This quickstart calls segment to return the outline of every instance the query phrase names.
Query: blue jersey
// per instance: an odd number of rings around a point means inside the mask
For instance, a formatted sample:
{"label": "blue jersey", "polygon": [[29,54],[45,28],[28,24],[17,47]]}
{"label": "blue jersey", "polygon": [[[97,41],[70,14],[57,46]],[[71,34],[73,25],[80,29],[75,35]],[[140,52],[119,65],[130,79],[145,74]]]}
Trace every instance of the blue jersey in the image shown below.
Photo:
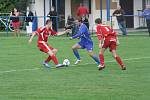
{"label": "blue jersey", "polygon": [[91,40],[90,34],[86,25],[82,23],[81,26],[80,26],[78,31],[77,34],[72,37],[74,39],[79,37],[80,38],[80,42],[87,44],[88,43],[92,43],[92,38]]}
{"label": "blue jersey", "polygon": [[145,18],[150,20],[150,9],[145,9],[142,14],[142,16],[146,17]]}

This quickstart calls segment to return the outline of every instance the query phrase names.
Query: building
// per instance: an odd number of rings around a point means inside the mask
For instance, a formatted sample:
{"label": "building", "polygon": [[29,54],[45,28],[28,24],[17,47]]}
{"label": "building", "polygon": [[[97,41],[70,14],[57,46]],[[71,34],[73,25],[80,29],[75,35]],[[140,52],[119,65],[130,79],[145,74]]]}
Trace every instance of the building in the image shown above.
{"label": "building", "polygon": [[[40,24],[38,25],[43,25],[46,18],[41,17],[47,15],[51,8],[51,6],[54,6],[56,9],[60,17],[61,15],[61,20],[59,21],[59,25],[62,26],[66,25],[65,24],[66,19],[67,21],[67,16],[70,15],[76,16],[76,10],[81,2],[88,8],[90,13],[89,18],[91,29],[93,25],[94,27],[94,20],[99,17],[103,19],[103,23],[105,23],[110,19],[111,21],[111,17],[110,17],[119,4],[120,4],[125,11],[126,15],[127,15],[126,20],[127,28],[137,28],[142,26],[145,25],[144,20],[138,17],[138,16],[145,7],[146,4],[150,4],[150,0],[29,0],[32,2],[30,3],[34,11],[35,10],[37,14],[37,16],[41,16],[40,20],[39,21]],[[115,17],[112,17],[113,28],[117,29],[118,27],[117,22]]]}

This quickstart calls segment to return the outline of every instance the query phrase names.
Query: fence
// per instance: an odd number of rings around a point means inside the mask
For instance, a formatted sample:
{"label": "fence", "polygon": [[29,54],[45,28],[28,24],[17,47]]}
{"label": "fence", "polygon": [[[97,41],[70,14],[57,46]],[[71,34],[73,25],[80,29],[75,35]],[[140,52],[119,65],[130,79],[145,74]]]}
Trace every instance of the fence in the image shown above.
{"label": "fence", "polygon": [[[33,25],[28,25],[29,26],[32,27],[32,30],[32,31],[27,31],[30,30],[29,27],[27,27],[27,24],[26,20],[25,22],[26,16],[19,16],[19,20],[21,24],[20,29],[22,34],[25,35],[29,35],[26,33],[30,33],[35,30],[35,29],[33,31],[33,27],[34,28],[36,28],[36,26],[43,26],[45,23],[46,19],[49,19],[49,17],[45,16],[33,16],[34,20],[32,24]],[[0,34],[3,34],[7,36],[11,36],[12,35],[14,30],[12,26],[12,22],[10,16],[0,16]],[[141,17],[137,15],[126,15],[125,18],[126,16],[127,25],[133,23],[133,27],[134,31],[136,29],[142,29],[146,27],[146,23],[145,18]],[[61,29],[65,27],[65,22],[66,22],[64,18],[64,16],[60,16],[58,17],[52,16],[52,18],[56,20],[56,22],[54,26],[56,26],[56,32],[59,29]],[[118,27],[116,19],[116,17],[112,16],[110,16],[110,22],[104,21],[103,20],[103,24],[109,24],[112,28],[116,29]],[[93,34],[94,30],[94,25],[90,25],[90,30]],[[132,18],[133,22],[130,21]],[[94,18],[92,21],[93,21],[92,23],[94,22]],[[90,21],[89,23],[91,23]]]}

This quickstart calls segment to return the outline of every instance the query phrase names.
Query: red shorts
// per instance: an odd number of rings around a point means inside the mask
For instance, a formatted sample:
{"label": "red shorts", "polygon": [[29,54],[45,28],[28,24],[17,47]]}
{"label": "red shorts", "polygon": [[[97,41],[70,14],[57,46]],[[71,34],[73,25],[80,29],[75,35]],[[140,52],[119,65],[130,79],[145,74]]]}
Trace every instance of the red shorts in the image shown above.
{"label": "red shorts", "polygon": [[103,48],[107,49],[109,47],[110,52],[112,52],[112,50],[116,50],[117,45],[116,42],[116,38],[106,38],[104,41],[104,43],[102,47]]}
{"label": "red shorts", "polygon": [[20,22],[12,22],[13,29],[14,28],[19,28],[20,26]]}
{"label": "red shorts", "polygon": [[49,43],[42,42],[40,43],[38,43],[38,47],[40,51],[47,53],[52,50],[54,49],[49,45],[47,44]]}

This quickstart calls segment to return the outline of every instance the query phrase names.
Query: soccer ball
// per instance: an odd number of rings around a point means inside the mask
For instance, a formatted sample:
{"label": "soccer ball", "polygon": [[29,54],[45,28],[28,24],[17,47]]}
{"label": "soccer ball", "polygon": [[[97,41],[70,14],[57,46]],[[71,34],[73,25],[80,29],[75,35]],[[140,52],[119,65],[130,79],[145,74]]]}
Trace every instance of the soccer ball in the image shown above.
{"label": "soccer ball", "polygon": [[63,64],[63,65],[68,66],[70,65],[70,61],[68,59],[64,59]]}

